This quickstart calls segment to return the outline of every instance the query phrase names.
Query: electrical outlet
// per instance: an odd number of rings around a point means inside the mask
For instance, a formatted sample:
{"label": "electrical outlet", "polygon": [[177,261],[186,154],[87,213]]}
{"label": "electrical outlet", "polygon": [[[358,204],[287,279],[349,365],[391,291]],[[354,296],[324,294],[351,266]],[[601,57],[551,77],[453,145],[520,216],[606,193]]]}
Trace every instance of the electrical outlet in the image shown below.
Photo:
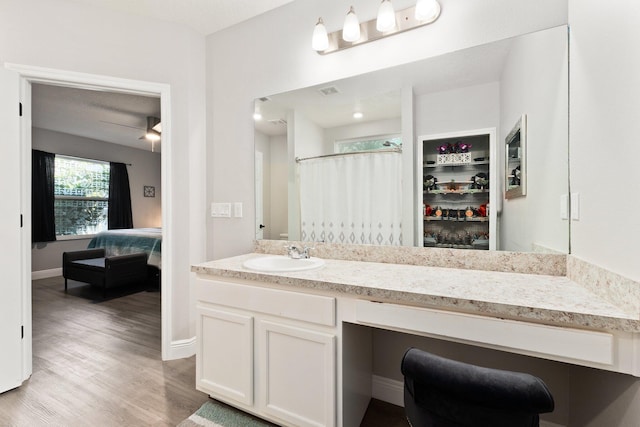
{"label": "electrical outlet", "polygon": [[213,217],[226,218],[230,218],[231,216],[231,203],[212,203],[211,206],[211,216]]}

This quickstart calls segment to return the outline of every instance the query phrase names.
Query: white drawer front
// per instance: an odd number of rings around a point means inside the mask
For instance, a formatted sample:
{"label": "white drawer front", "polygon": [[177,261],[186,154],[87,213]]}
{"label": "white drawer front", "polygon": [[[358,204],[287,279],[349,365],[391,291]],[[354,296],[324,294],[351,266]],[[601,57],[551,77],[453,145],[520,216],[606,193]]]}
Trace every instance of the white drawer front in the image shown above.
{"label": "white drawer front", "polygon": [[220,281],[197,278],[196,281],[198,289],[198,300],[215,304],[233,307],[253,312],[258,312],[328,326],[335,326],[336,318],[336,303],[334,297],[306,294],[302,293]]}
{"label": "white drawer front", "polygon": [[532,352],[544,357],[577,360],[609,365],[614,364],[614,336],[608,333],[544,325],[520,321],[508,320],[460,313],[359,300],[356,304],[356,321],[360,323],[393,328],[451,339],[502,347],[506,350]]}

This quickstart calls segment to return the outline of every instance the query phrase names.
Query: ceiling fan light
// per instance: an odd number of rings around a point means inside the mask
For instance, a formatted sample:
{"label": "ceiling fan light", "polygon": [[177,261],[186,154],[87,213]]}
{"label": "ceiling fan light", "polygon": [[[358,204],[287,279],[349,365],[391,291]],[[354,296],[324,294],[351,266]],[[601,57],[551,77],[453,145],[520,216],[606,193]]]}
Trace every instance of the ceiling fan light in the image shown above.
{"label": "ceiling fan light", "polygon": [[415,16],[416,20],[420,21],[431,22],[435,21],[439,16],[441,11],[441,7],[437,0],[417,0],[415,8]]}
{"label": "ceiling fan light", "polygon": [[355,42],[359,40],[361,36],[360,25],[359,21],[355,13],[353,6],[351,6],[345,18],[342,34],[343,40],[349,42]]}
{"label": "ceiling fan light", "polygon": [[321,17],[320,17],[314,29],[312,37],[312,48],[316,51],[320,52],[326,50],[329,45],[328,36],[326,28]]}
{"label": "ceiling fan light", "polygon": [[152,129],[149,129],[145,135],[145,139],[146,139],[153,142],[159,141],[161,138],[160,134]]}
{"label": "ceiling fan light", "polygon": [[396,20],[395,11],[391,2],[391,0],[382,0],[378,10],[377,18],[376,23],[376,29],[381,32],[387,32],[392,30],[396,28]]}

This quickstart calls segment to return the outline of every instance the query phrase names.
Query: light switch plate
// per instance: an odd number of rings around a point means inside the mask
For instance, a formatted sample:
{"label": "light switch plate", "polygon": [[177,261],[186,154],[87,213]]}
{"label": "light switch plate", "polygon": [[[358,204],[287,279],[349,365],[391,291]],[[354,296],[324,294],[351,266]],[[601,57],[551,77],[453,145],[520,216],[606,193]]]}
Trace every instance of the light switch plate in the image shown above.
{"label": "light switch plate", "polygon": [[234,205],[234,217],[239,218],[241,218],[243,215],[243,206],[242,202],[235,202]]}
{"label": "light switch plate", "polygon": [[571,193],[571,219],[575,221],[579,221],[580,215],[580,202],[579,193]]}
{"label": "light switch plate", "polygon": [[568,220],[569,218],[569,198],[567,194],[562,194],[560,197],[560,216],[562,220]]}
{"label": "light switch plate", "polygon": [[231,203],[212,203],[211,206],[211,216],[214,217],[230,218],[231,216]]}

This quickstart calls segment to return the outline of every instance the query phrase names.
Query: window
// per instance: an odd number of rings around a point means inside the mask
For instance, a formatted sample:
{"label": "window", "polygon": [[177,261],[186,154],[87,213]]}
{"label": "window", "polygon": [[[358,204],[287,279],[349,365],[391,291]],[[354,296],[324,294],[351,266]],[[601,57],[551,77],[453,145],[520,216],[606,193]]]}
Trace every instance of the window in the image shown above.
{"label": "window", "polygon": [[[402,137],[398,135],[381,135],[383,136],[371,137],[364,139],[355,139],[336,141],[335,146],[335,153],[345,153],[363,151],[376,150],[392,148],[398,148],[402,146]],[[388,146],[384,144],[388,142]]]}
{"label": "window", "polygon": [[93,234],[107,229],[107,221],[110,169],[110,163],[55,155],[55,169],[54,190],[55,202],[54,206],[56,234],[60,236],[69,235],[82,235]]}

